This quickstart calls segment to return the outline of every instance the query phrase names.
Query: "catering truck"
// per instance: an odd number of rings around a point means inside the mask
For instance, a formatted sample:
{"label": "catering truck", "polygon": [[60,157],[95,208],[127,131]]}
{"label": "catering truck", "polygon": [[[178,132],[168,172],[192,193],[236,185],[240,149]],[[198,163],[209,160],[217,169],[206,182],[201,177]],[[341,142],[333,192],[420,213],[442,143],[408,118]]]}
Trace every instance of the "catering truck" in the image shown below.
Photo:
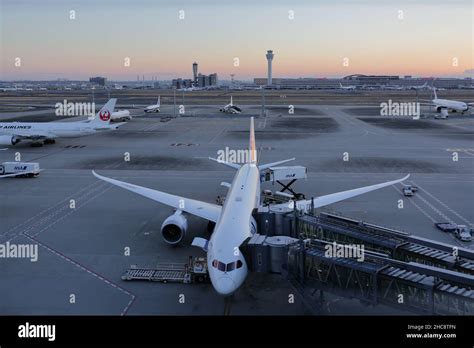
{"label": "catering truck", "polygon": [[31,177],[38,176],[41,170],[40,171],[39,163],[33,162],[4,162],[0,164],[0,176],[4,176],[27,177]]}

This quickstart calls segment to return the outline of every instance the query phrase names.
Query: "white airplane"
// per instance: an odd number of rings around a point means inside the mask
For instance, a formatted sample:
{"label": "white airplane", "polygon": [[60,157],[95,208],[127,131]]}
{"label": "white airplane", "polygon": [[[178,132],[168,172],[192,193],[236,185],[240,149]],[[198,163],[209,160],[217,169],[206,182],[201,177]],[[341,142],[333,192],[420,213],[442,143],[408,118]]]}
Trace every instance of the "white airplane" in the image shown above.
{"label": "white airplane", "polygon": [[[102,180],[176,209],[174,214],[165,219],[161,227],[162,236],[165,242],[172,245],[176,245],[182,241],[186,233],[188,225],[185,213],[194,215],[215,223],[215,227],[209,240],[197,237],[193,240],[192,245],[202,248],[207,254],[207,258],[209,274],[214,289],[220,294],[226,296],[230,295],[240,287],[246,278],[248,270],[245,259],[241,252],[240,248],[245,241],[257,232],[257,225],[251,213],[260,205],[260,176],[261,172],[271,167],[293,160],[294,158],[267,164],[259,165],[257,161],[257,153],[255,141],[254,120],[252,116],[250,125],[249,154],[249,162],[242,165],[211,159],[237,170],[236,174],[231,184],[223,183],[229,189],[223,206],[204,202],[174,195],[105,177],[93,172],[96,177]],[[408,175],[404,178],[379,184],[322,196],[314,199],[313,204],[315,208],[321,207],[401,182],[407,179]],[[311,201],[302,200],[290,203],[290,205],[296,203],[298,207],[311,205]]]}
{"label": "white airplane", "polygon": [[222,112],[227,113],[237,114],[242,112],[241,108],[235,105],[233,105],[233,99],[231,95],[230,103],[226,105],[218,111]]}
{"label": "white airplane", "polygon": [[383,85],[382,84],[381,89],[386,90],[403,90],[406,89],[402,86],[396,85]]}
{"label": "white airplane", "polygon": [[340,87],[339,88],[343,90],[355,90],[358,88],[354,85],[343,86],[341,82],[340,84]]}
{"label": "white airplane", "polygon": [[20,90],[16,87],[0,87],[0,90],[4,92],[16,91]]}
{"label": "white airplane", "polygon": [[430,87],[428,85],[426,81],[423,85],[422,85],[418,85],[410,86],[409,89],[412,90],[423,90]]}
{"label": "white airplane", "polygon": [[117,100],[114,98],[108,101],[100,110],[94,118],[85,121],[65,122],[16,122],[0,123],[0,145],[15,145],[21,141],[28,140],[33,141],[33,144],[37,146],[54,143],[56,138],[68,138],[79,137],[94,134],[98,132],[114,130],[123,124],[110,125],[110,121],[113,110]]}
{"label": "white airplane", "polygon": [[462,114],[470,109],[469,107],[474,105],[474,103],[467,103],[459,101],[444,99],[440,99],[437,97],[436,88],[434,87],[430,87],[432,90],[435,98],[431,100],[431,105],[435,107],[437,112],[441,113],[441,118],[447,118],[449,111],[455,112],[459,112]]}
{"label": "white airplane", "polygon": [[159,96],[156,104],[147,106],[144,110],[145,113],[154,112],[160,112],[160,96]]}
{"label": "white airplane", "polygon": [[131,120],[132,117],[131,116],[129,110],[119,110],[111,113],[111,121],[124,121]]}

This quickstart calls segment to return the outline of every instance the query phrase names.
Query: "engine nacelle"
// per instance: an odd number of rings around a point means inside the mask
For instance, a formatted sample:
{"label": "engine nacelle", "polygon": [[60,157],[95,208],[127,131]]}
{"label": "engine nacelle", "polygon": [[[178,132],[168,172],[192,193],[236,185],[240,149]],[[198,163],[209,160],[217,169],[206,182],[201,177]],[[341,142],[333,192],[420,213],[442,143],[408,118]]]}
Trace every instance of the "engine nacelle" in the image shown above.
{"label": "engine nacelle", "polygon": [[185,237],[188,226],[187,220],[185,216],[178,210],[172,215],[167,218],[163,223],[161,227],[161,231],[164,241],[168,244],[172,245],[176,245],[180,243],[183,239]]}
{"label": "engine nacelle", "polygon": [[0,145],[14,145],[21,141],[20,140],[20,139],[14,136],[8,135],[4,135],[0,136]]}

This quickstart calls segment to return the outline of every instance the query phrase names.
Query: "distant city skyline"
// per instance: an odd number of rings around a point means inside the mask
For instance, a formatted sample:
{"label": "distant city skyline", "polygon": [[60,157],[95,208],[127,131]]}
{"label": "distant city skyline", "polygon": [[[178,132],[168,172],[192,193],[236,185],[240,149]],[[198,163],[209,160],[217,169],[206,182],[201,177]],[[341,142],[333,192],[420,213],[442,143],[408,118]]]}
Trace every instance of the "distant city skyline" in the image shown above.
{"label": "distant city skyline", "polygon": [[216,72],[221,80],[230,80],[230,74],[234,74],[237,81],[267,76],[266,50],[274,50],[273,78],[297,77],[340,77],[353,74],[392,75],[422,77],[474,77],[472,20],[473,6],[470,0],[439,1],[435,0],[401,0],[394,4],[387,0],[294,1],[270,0],[253,1],[211,0],[196,1],[182,0],[0,0],[0,67],[0,80],[53,80],[57,79],[86,80],[92,76],[104,76],[111,80],[136,80],[137,75],[160,80],[170,80],[174,78],[193,78],[192,63],[197,61],[200,73],[208,74]]}

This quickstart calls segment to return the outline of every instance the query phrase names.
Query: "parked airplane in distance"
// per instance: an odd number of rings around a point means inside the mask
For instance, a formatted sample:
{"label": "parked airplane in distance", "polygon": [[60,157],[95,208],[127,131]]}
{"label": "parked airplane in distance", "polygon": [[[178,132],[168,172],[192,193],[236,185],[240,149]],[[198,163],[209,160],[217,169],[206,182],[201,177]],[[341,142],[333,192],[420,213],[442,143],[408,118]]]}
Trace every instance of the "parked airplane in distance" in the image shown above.
{"label": "parked airplane in distance", "polygon": [[[260,205],[260,179],[262,171],[294,159],[289,159],[267,164],[257,164],[257,150],[255,141],[254,120],[252,116],[250,123],[249,152],[247,163],[241,164],[226,162],[209,158],[237,170],[233,180],[231,184],[225,184],[228,188],[228,193],[222,206],[174,195],[105,177],[93,172],[97,178],[155,201],[173,207],[176,211],[164,221],[161,227],[161,233],[165,242],[171,245],[175,245],[181,242],[186,235],[188,224],[185,214],[191,214],[215,223],[214,229],[209,240],[198,237],[194,238],[192,245],[200,247],[207,253],[208,271],[214,289],[221,295],[228,296],[235,292],[242,284],[246,278],[248,271],[246,261],[240,249],[245,241],[257,232],[257,224],[251,213]],[[322,196],[315,198],[313,202],[304,200],[293,201],[284,204],[289,205],[306,206],[310,204],[315,208],[325,206],[404,181],[410,176],[408,175],[401,179]]]}
{"label": "parked airplane in distance", "polygon": [[129,110],[119,110],[114,112],[113,112],[111,116],[111,121],[115,122],[118,121],[126,121],[131,120],[132,117],[131,116]]}
{"label": "parked airplane in distance", "polygon": [[469,110],[470,107],[474,105],[474,103],[469,103],[458,101],[446,99],[441,99],[437,97],[436,87],[430,87],[433,92],[434,97],[429,105],[436,107],[436,111],[440,113],[442,118],[447,118],[450,111],[453,112],[459,112],[462,114]]}
{"label": "parked airplane in distance", "polygon": [[418,85],[410,86],[409,89],[412,90],[423,90],[429,88],[428,84],[427,83],[426,81],[423,85]]}
{"label": "parked airplane in distance", "polygon": [[339,83],[340,87],[339,88],[343,90],[350,90],[352,91],[357,89],[358,88],[354,85],[343,86],[342,83]]}
{"label": "parked airplane in distance", "polygon": [[234,114],[238,114],[242,112],[241,108],[233,104],[233,99],[231,95],[230,103],[226,105],[218,111],[220,111],[221,112]]}
{"label": "parked airplane in distance", "polygon": [[16,122],[0,123],[0,145],[14,145],[25,140],[32,141],[32,146],[41,146],[44,144],[54,144],[57,138],[71,138],[84,136],[94,134],[98,132],[107,131],[118,129],[123,123],[112,125],[110,123],[111,116],[117,100],[114,98],[108,101],[92,119],[84,121],[66,122]]}
{"label": "parked airplane in distance", "polygon": [[160,96],[159,96],[156,104],[145,107],[144,111],[145,113],[154,112],[160,112]]}

